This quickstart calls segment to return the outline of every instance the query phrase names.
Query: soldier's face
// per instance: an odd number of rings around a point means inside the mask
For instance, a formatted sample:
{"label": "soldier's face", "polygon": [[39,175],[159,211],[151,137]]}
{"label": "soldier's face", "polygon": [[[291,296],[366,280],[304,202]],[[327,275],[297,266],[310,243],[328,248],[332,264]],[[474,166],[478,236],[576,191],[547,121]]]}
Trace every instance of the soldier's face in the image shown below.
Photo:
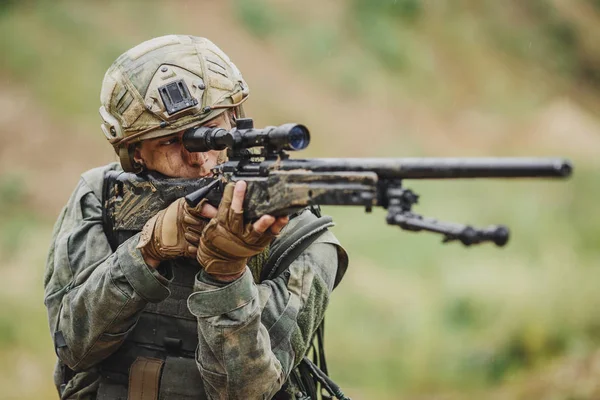
{"label": "soldier's face", "polygon": [[[135,157],[136,162],[141,163],[149,170],[158,172],[169,177],[191,178],[209,176],[212,168],[217,165],[217,161],[219,157],[220,151],[212,151],[200,153],[196,152],[192,153],[186,150],[181,141],[184,131],[171,136],[167,136],[143,141],[140,146],[135,152]],[[227,111],[213,119],[203,124],[203,126],[212,127],[217,127],[228,129],[232,128]]]}

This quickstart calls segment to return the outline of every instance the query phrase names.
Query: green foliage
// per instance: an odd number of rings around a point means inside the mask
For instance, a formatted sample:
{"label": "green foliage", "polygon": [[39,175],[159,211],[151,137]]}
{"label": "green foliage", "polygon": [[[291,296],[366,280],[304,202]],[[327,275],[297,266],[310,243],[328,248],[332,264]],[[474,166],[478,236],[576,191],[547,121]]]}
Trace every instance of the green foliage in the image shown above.
{"label": "green foliage", "polygon": [[264,0],[235,0],[234,9],[238,17],[251,33],[263,39],[277,31],[279,27],[277,14],[273,10],[271,6]]}
{"label": "green foliage", "polygon": [[340,33],[326,26],[318,25],[312,25],[307,29],[306,34],[302,41],[303,48],[301,49],[303,54],[307,55],[310,59],[307,61],[318,62],[326,58],[334,56],[339,52],[341,45]]}
{"label": "green foliage", "polygon": [[[582,82],[600,87],[600,77],[598,59],[596,48],[585,47],[586,35],[600,34],[596,26],[592,31],[587,26],[579,24],[563,12],[557,9],[551,0],[535,0],[515,3],[509,7],[497,2],[487,2],[490,12],[495,12],[496,18],[490,21],[488,32],[500,48],[519,57],[536,62],[549,71],[558,72],[566,76]],[[520,24],[520,29],[506,29],[506,25],[517,19],[528,21]],[[584,1],[574,1],[572,7],[583,5]],[[598,2],[590,1],[596,8]]]}
{"label": "green foliage", "polygon": [[589,3],[599,11],[600,11],[600,0],[588,0],[588,4]]}
{"label": "green foliage", "polygon": [[534,31],[536,41],[543,40],[542,46],[547,46],[546,52],[547,54],[542,61],[552,68],[557,68],[564,73],[573,73],[574,64],[577,60],[576,54],[578,41],[578,36],[575,27],[557,12],[553,5],[548,0],[538,0],[533,2],[524,2],[523,6],[528,14],[541,21],[537,32]]}
{"label": "green foliage", "polygon": [[422,4],[417,0],[380,0],[376,1],[360,0],[353,0],[349,7],[348,18],[355,29],[358,39],[362,41],[363,46],[386,67],[392,70],[406,68],[408,61],[408,52],[405,35],[403,24],[410,22],[416,22],[422,13]]}
{"label": "green foliage", "polygon": [[14,344],[17,340],[17,336],[14,322],[8,317],[0,314],[0,348],[8,347]]}
{"label": "green foliage", "polygon": [[446,310],[444,313],[445,318],[449,326],[456,328],[472,328],[480,324],[481,313],[474,299],[462,297],[460,298],[454,299],[446,304]]}
{"label": "green foliage", "polygon": [[423,14],[423,2],[419,0],[352,0],[350,3],[350,7],[357,18],[361,18],[366,15],[376,18],[390,16],[401,22],[414,22]]}
{"label": "green foliage", "polygon": [[406,66],[407,60],[407,56],[404,50],[401,46],[402,42],[399,37],[399,33],[394,22],[386,17],[379,19],[375,16],[367,14],[358,21],[357,30],[367,49],[375,55],[387,67],[391,69],[402,69]]}
{"label": "green foliage", "polygon": [[19,175],[0,175],[0,253],[7,259],[14,255],[31,228],[36,225],[36,216],[27,211],[27,200],[25,188],[25,179]]}
{"label": "green foliage", "polygon": [[15,0],[3,0],[1,1],[0,2],[0,15],[1,15],[9,10],[9,9],[17,4],[17,1]]}
{"label": "green foliage", "polygon": [[567,344],[567,338],[564,332],[549,332],[549,336],[540,338],[531,337],[532,333],[527,330],[528,326],[525,326],[511,336],[502,346],[497,349],[483,369],[486,378],[489,383],[496,383],[500,382],[509,374],[523,368],[532,367],[542,361],[560,354],[565,351]]}
{"label": "green foliage", "polygon": [[23,178],[17,175],[2,175],[0,178],[0,209],[3,215],[9,213],[13,208],[18,206],[24,201],[25,195],[25,190]]}
{"label": "green foliage", "polygon": [[[86,13],[85,8],[93,5],[89,3],[78,3],[84,9],[73,7],[67,2],[37,1],[34,6],[28,6],[23,2],[11,8],[0,16],[0,34],[5,40],[0,41],[0,51],[4,55],[0,60],[0,67],[27,84],[40,101],[47,104],[51,110],[60,115],[67,114],[88,115],[89,110],[98,109],[98,94],[104,72],[125,47],[118,44],[122,42],[117,33],[111,33],[92,12]],[[100,36],[105,37],[113,34],[114,40],[100,41],[96,39]]]}
{"label": "green foliage", "polygon": [[[572,195],[563,198],[565,215],[560,217],[570,222],[569,228],[564,230],[564,233],[570,236],[573,244],[577,252],[583,256],[588,257],[598,257],[598,246],[600,235],[600,213],[597,212],[597,201],[600,197],[600,181],[596,172],[583,170],[577,170],[575,179],[569,182]],[[584,193],[586,195],[576,195]]]}

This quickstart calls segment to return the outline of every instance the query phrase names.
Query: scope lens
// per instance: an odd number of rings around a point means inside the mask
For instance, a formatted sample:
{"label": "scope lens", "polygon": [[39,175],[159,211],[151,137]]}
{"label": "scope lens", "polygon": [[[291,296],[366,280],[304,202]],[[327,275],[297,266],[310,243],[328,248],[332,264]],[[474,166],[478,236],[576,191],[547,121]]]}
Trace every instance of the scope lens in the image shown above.
{"label": "scope lens", "polygon": [[310,141],[310,136],[308,130],[304,126],[300,125],[295,125],[290,131],[288,137],[289,141],[289,145],[292,150],[300,150],[305,149],[308,145]]}

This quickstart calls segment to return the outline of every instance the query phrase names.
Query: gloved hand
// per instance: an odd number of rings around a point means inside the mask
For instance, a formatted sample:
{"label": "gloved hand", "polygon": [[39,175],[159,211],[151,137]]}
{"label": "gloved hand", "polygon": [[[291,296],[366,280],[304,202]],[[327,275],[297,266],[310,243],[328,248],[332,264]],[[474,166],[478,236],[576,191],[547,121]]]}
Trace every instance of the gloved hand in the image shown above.
{"label": "gloved hand", "polygon": [[226,187],[215,218],[211,220],[203,231],[197,253],[197,260],[206,272],[219,278],[238,277],[245,269],[248,258],[262,252],[271,241],[289,221],[287,217],[276,218],[269,215],[264,215],[257,221],[253,223],[244,223],[242,206],[246,187],[246,182],[240,181],[235,185],[230,182]]}
{"label": "gloved hand", "polygon": [[208,221],[202,214],[202,209],[207,199],[202,200],[196,207],[189,207],[183,197],[170,204],[166,209],[160,211],[145,224],[142,230],[137,248],[140,249],[146,263],[155,269],[161,261],[178,257],[186,257],[195,258],[197,249],[201,234]]}

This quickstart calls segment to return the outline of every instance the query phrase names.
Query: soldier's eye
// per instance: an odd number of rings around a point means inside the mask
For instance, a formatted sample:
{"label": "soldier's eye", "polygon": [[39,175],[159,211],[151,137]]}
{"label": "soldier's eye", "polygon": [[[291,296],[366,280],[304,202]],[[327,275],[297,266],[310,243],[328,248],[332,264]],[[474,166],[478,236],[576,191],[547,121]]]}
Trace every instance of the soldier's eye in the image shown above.
{"label": "soldier's eye", "polygon": [[181,142],[180,141],[178,137],[173,137],[161,142],[161,145],[166,146],[174,144]]}

